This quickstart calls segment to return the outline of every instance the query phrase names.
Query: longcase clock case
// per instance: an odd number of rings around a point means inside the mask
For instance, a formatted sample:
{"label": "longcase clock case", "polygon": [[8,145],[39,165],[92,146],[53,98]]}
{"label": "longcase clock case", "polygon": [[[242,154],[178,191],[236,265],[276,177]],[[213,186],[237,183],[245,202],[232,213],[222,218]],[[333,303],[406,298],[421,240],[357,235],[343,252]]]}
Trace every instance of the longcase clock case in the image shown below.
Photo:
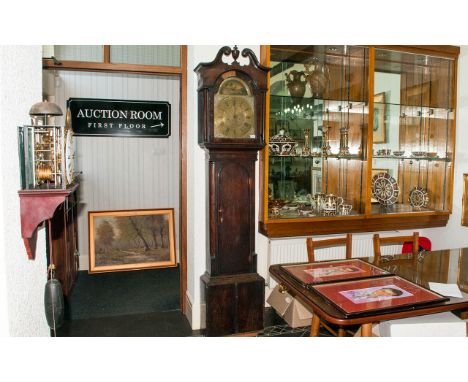
{"label": "longcase clock case", "polygon": [[[268,69],[260,65],[253,52],[247,48],[242,51],[242,56],[248,58],[249,65],[241,65],[237,60],[240,52],[237,48],[222,47],[213,62],[199,64],[195,70],[198,76],[199,112],[199,145],[207,151],[209,200],[208,213],[209,250],[207,254],[207,272],[201,277],[204,298],[206,305],[206,336],[216,336],[255,331],[263,328],[264,294],[265,280],[256,273],[255,236],[255,164],[259,150],[264,147],[264,119]],[[229,64],[222,62],[222,55],[232,56],[233,62]],[[223,93],[221,89],[227,80],[236,86],[231,86]],[[224,110],[217,110],[216,98],[221,100]],[[245,88],[237,91],[236,84],[245,84]],[[219,131],[226,132],[224,137]]]}

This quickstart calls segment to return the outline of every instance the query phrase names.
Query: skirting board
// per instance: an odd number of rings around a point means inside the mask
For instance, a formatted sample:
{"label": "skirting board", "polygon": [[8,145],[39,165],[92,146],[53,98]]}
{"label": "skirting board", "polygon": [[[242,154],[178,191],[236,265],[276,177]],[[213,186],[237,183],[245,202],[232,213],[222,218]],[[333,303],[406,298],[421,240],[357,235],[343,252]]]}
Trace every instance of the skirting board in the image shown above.
{"label": "skirting board", "polygon": [[79,260],[79,270],[81,271],[90,269],[89,268],[89,259],[88,255],[84,255],[80,253]]}
{"label": "skirting board", "polygon": [[189,294],[187,290],[186,295],[186,316],[191,326],[192,330],[197,330],[204,329],[206,320],[205,315],[205,304],[192,304],[192,302]]}

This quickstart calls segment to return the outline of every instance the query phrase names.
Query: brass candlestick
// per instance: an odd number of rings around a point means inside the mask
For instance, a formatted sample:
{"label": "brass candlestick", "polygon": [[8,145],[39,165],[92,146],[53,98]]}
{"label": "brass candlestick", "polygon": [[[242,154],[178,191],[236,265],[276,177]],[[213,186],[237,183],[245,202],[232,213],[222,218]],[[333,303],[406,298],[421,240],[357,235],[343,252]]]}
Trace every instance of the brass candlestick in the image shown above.
{"label": "brass candlestick", "polygon": [[345,156],[350,154],[349,151],[348,140],[349,132],[349,128],[347,127],[344,127],[340,128],[340,144],[339,155],[341,155]]}
{"label": "brass candlestick", "polygon": [[331,151],[331,147],[329,143],[329,134],[328,128],[323,128],[322,133],[322,148],[321,146],[323,156],[327,156],[330,155]]}
{"label": "brass candlestick", "polygon": [[310,129],[304,129],[304,144],[302,150],[302,156],[310,156],[311,153],[309,145],[310,135]]}

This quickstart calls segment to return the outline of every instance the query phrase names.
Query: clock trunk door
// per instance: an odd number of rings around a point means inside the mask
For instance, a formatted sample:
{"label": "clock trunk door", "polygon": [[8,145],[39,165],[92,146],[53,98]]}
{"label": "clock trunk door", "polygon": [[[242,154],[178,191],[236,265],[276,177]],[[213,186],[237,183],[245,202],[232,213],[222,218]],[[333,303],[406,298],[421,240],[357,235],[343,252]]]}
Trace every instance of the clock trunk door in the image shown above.
{"label": "clock trunk door", "polygon": [[219,275],[252,272],[252,256],[253,248],[252,233],[254,229],[253,220],[254,189],[253,188],[254,162],[237,159],[228,162],[222,161],[215,164],[215,190],[214,194],[216,199],[212,223],[215,223],[214,245],[215,253],[211,272]]}

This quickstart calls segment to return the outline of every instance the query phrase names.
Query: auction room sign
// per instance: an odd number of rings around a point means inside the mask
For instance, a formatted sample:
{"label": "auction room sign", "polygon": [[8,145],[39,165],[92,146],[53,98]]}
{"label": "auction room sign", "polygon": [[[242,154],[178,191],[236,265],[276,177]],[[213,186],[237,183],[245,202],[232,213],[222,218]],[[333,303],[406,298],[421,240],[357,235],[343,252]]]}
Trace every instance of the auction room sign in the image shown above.
{"label": "auction room sign", "polygon": [[171,135],[170,116],[171,107],[168,102],[156,101],[140,101],[118,100],[95,99],[81,98],[70,98],[67,103],[68,108],[71,114],[71,126],[75,135],[80,136],[130,136],[167,138]]}

